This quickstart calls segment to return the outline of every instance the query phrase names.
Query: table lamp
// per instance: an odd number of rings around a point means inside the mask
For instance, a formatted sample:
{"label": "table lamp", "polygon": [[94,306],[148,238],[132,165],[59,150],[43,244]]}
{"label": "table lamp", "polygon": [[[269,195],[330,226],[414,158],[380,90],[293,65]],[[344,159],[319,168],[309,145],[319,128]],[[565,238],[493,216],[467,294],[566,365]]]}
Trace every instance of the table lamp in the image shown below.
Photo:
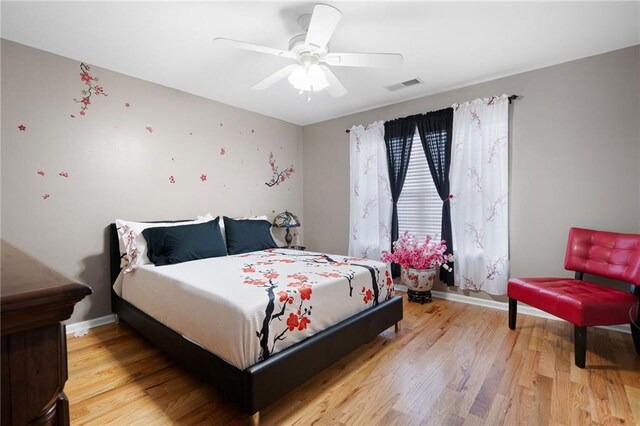
{"label": "table lamp", "polygon": [[287,247],[290,247],[292,241],[292,237],[290,232],[290,228],[299,227],[301,224],[297,216],[287,211],[281,213],[276,216],[273,222],[273,226],[279,228],[285,228],[286,230],[285,240],[287,244]]}

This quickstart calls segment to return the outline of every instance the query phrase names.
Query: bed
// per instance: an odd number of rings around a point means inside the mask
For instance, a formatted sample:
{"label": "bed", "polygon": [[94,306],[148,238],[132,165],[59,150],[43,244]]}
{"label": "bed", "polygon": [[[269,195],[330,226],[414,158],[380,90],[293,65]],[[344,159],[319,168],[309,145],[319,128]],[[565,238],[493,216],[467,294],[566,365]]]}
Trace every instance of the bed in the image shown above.
{"label": "bed", "polygon": [[[120,266],[120,252],[116,224],[109,226],[112,290],[111,294],[112,310],[117,316],[192,372],[205,379],[241,405],[255,424],[259,421],[260,410],[333,363],[393,325],[398,327],[403,315],[401,297],[393,295],[392,284],[386,270],[369,260],[282,249],[271,249],[227,257],[223,259],[206,259],[162,267],[144,266],[124,281]],[[202,292],[203,276],[213,272],[220,282],[232,282],[236,272],[240,281],[235,288],[247,311],[239,314],[229,305],[226,284],[216,284],[210,294]],[[331,291],[340,291],[345,302],[342,311],[323,317],[321,305],[314,306],[312,302],[338,299]],[[216,315],[223,317],[247,317],[246,325],[227,321],[226,327],[216,327]],[[212,336],[188,327],[190,322],[199,322],[209,326]],[[239,335],[239,345],[220,343],[224,334]],[[206,309],[200,299],[223,300],[217,309]],[[191,321],[178,311],[178,306],[189,306],[196,321]],[[288,287],[276,286],[269,277],[288,277]],[[182,281],[187,269],[191,284]],[[306,284],[311,274],[315,283],[312,287]],[[332,280],[341,282],[339,286],[327,284]],[[370,280],[371,285],[362,285],[363,280]],[[252,294],[262,298],[264,302],[257,301]]]}

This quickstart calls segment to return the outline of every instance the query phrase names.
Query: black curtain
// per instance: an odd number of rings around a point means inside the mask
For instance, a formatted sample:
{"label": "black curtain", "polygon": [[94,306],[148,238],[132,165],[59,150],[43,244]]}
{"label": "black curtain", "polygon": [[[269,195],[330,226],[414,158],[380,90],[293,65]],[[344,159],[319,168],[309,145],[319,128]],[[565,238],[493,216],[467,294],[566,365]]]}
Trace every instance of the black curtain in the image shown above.
{"label": "black curtain", "polygon": [[[395,241],[399,238],[397,203],[403,187],[408,168],[415,129],[415,122],[413,117],[407,117],[385,122],[385,133],[384,137],[385,141],[388,164],[390,186],[393,204],[391,231],[391,242]],[[391,264],[392,276],[396,277],[400,275],[400,266],[397,264]]]}
{"label": "black curtain", "polygon": [[[452,130],[453,116],[453,107],[415,116],[415,121],[433,180],[438,193],[443,202],[442,211],[442,224],[441,231],[442,239],[446,240],[447,254],[452,254],[452,238],[450,208],[450,192],[449,174],[451,159]],[[448,285],[453,285],[453,273],[441,267],[440,274],[440,280]],[[448,266],[454,268],[451,261]]]}

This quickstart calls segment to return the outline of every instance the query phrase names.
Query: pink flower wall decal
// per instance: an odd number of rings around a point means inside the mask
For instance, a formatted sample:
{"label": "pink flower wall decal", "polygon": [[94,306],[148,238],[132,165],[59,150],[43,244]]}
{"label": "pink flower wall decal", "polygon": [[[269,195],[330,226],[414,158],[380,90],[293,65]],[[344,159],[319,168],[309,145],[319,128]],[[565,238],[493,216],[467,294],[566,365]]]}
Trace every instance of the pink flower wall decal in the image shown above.
{"label": "pink flower wall decal", "polygon": [[45,200],[49,198],[51,196],[47,193],[46,193],[44,194],[43,194],[42,198]]}
{"label": "pink flower wall decal", "polygon": [[18,130],[21,131],[26,131],[26,126],[23,124],[19,124],[18,126]]}
{"label": "pink flower wall decal", "polygon": [[223,146],[220,150],[220,155],[223,156],[225,155],[226,151],[224,147]]}
{"label": "pink flower wall decal", "polygon": [[41,170],[39,170],[35,173],[38,175],[43,177],[45,176],[45,172]]}
{"label": "pink flower wall decal", "polygon": [[146,126],[145,128],[149,133],[153,133],[153,128],[150,126]]}
{"label": "pink flower wall decal", "polygon": [[171,184],[175,184],[175,179],[173,175],[169,177],[169,181]]}
{"label": "pink flower wall decal", "polygon": [[250,131],[253,133],[255,133],[255,130],[253,129]]}
{"label": "pink flower wall decal", "polygon": [[202,182],[206,182],[207,180],[207,176],[206,174],[202,174],[200,177],[200,178]]}
{"label": "pink flower wall decal", "polygon": [[265,183],[266,186],[271,187],[278,185],[282,183],[292,175],[295,171],[292,165],[285,169],[280,171],[276,164],[274,156],[272,152],[270,152],[269,159],[269,163],[271,168],[272,174],[271,180]]}
{"label": "pink flower wall decal", "polygon": [[61,171],[59,174],[59,176],[67,178],[69,177],[69,173],[65,171]]}
{"label": "pink flower wall decal", "polygon": [[[92,76],[89,72],[91,66],[81,63],[80,66],[81,71],[80,75],[81,81],[88,87],[81,91],[82,99],[73,98],[74,101],[81,104],[81,108],[79,114],[82,116],[86,115],[86,111],[91,102],[91,96],[108,96],[103,87],[96,84],[99,80],[97,77]],[[71,118],[75,118],[72,114]]]}
{"label": "pink flower wall decal", "polygon": [[223,125],[222,121],[221,123],[220,121],[219,126],[222,127]]}

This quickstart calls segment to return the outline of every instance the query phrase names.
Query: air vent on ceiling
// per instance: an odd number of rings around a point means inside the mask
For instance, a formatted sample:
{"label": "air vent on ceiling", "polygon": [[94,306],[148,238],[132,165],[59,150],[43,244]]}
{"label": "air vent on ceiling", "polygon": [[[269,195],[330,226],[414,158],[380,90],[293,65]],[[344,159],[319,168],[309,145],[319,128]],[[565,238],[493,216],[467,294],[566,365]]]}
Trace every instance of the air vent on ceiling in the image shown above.
{"label": "air vent on ceiling", "polygon": [[396,91],[405,88],[421,84],[424,82],[418,78],[414,78],[414,79],[409,80],[396,84],[384,87],[389,91]]}

